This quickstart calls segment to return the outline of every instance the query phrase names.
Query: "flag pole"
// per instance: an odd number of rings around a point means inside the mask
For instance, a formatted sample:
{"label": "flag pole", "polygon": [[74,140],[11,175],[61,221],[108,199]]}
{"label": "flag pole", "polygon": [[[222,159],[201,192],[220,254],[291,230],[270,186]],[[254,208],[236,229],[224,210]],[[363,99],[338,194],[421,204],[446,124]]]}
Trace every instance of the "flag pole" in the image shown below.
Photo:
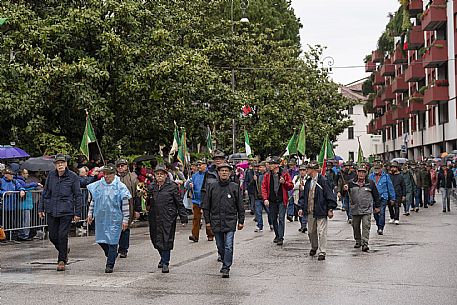
{"label": "flag pole", "polygon": [[[104,159],[103,154],[100,147],[97,137],[95,137],[96,141],[95,141],[100,154],[101,160],[102,158],[103,165],[106,165],[106,163]],[[89,114],[87,109],[85,109],[86,115],[86,125],[87,127],[87,123],[89,116]]]}

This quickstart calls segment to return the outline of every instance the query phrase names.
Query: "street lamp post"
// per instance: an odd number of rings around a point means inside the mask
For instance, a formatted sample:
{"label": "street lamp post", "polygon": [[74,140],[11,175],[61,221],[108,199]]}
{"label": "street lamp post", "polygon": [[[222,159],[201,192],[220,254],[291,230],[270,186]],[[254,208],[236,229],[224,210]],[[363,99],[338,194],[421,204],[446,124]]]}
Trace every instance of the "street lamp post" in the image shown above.
{"label": "street lamp post", "polygon": [[[240,20],[240,22],[247,23],[249,23],[249,19],[245,16],[245,12],[249,4],[249,0],[241,0],[240,6],[242,10],[242,14],[243,16]],[[235,154],[236,152],[236,125],[235,116],[232,120],[232,153]],[[233,37],[235,33],[234,24],[234,0],[231,0],[231,31]],[[232,96],[236,95],[235,94],[235,71],[232,63],[231,74],[231,80]]]}

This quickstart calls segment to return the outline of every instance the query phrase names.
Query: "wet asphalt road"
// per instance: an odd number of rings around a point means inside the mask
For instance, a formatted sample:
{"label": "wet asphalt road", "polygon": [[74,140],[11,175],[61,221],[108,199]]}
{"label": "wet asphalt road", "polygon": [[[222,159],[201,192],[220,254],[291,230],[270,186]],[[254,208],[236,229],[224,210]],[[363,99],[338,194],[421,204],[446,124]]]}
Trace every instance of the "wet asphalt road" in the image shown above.
{"label": "wet asphalt road", "polygon": [[346,223],[345,212],[337,211],[334,219],[329,222],[327,259],[321,263],[307,255],[310,249],[307,235],[298,232],[299,222],[287,223],[285,241],[283,247],[273,244],[273,232],[254,233],[255,224],[248,213],[245,229],[235,234],[235,257],[229,279],[221,279],[219,272],[215,243],[206,241],[201,234],[198,244],[188,241],[190,226],[178,228],[169,273],[163,275],[157,267],[159,256],[150,243],[146,227],[133,228],[128,259],[118,259],[113,274],[104,274],[105,261],[101,248],[95,244],[93,236],[71,238],[70,264],[65,272],[55,272],[56,252],[49,241],[40,241],[0,244],[0,305],[31,304],[89,304],[93,305],[112,304],[349,304],[442,304],[457,305],[457,203],[452,203],[453,212],[443,215],[440,200],[436,205],[407,217],[402,215],[400,225],[386,224],[385,236],[378,236],[373,222],[370,238],[370,253],[365,253],[353,248],[352,227]]}

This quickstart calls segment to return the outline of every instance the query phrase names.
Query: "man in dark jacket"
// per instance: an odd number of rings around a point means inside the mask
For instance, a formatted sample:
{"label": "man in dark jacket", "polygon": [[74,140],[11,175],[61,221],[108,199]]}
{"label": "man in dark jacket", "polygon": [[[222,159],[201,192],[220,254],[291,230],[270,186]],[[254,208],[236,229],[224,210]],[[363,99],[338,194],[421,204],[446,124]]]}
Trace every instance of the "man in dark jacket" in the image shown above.
{"label": "man in dark jacket", "polygon": [[447,207],[447,212],[450,212],[450,197],[453,186],[455,189],[456,185],[456,180],[455,182],[453,171],[449,169],[447,164],[443,164],[440,171],[438,175],[438,191],[440,191],[441,189],[442,194],[442,198],[443,212],[446,213],[446,209]]}
{"label": "man in dark jacket", "polygon": [[388,205],[390,217],[389,223],[394,223],[399,226],[399,217],[401,204],[405,201],[406,197],[406,189],[404,179],[402,175],[399,170],[399,164],[395,161],[390,164],[390,173],[389,175],[393,185],[395,193],[395,200],[391,200],[389,205]]}
{"label": "man in dark jacket", "polygon": [[275,234],[275,239],[272,241],[278,245],[283,245],[285,226],[285,216],[288,202],[289,202],[288,192],[293,189],[293,183],[287,170],[284,170],[279,167],[280,161],[279,157],[272,157],[269,161],[270,172],[265,173],[262,185],[262,196],[265,204],[270,210],[270,214]]}
{"label": "man in dark jacket", "polygon": [[338,192],[337,194],[339,199],[341,199],[342,203],[342,209],[346,211],[348,224],[352,224],[352,215],[350,209],[349,198],[349,194],[344,190],[344,186],[349,184],[347,183],[352,180],[357,178],[357,175],[353,168],[353,165],[351,161],[348,161],[344,163],[344,167],[342,171],[340,173],[338,180]]}
{"label": "man in dark jacket", "polygon": [[318,258],[319,261],[325,260],[326,254],[327,238],[328,218],[333,218],[333,211],[337,206],[336,198],[328,183],[326,178],[319,174],[319,164],[313,160],[308,166],[308,175],[309,177],[305,183],[304,190],[300,195],[298,206],[299,206],[299,216],[307,215],[308,219],[308,233],[311,244],[310,256],[314,256],[319,249]]}
{"label": "man in dark jacket", "polygon": [[430,172],[432,167],[433,166],[429,163],[425,164],[423,164],[421,168],[420,175],[422,189],[423,195],[423,207],[426,208],[431,204],[430,199],[430,189],[432,185],[431,176]]}
{"label": "man in dark jacket", "polygon": [[369,249],[368,245],[371,222],[371,214],[374,213],[376,214],[380,212],[381,200],[374,181],[367,179],[367,169],[362,166],[357,169],[357,179],[351,180],[347,188],[350,198],[350,202],[353,218],[353,224],[352,222],[354,238],[356,242],[354,248],[358,248],[362,247],[362,251],[367,252]]}
{"label": "man in dark jacket", "polygon": [[169,265],[172,248],[173,250],[175,236],[177,215],[179,215],[182,224],[184,225],[188,223],[187,212],[183,204],[181,195],[177,184],[169,179],[167,170],[164,165],[157,165],[155,169],[155,181],[149,186],[148,193],[148,214],[150,237],[155,249],[158,249],[161,259],[157,267],[162,269],[162,273],[169,273]]}
{"label": "man in dark jacket", "polygon": [[209,185],[207,192],[204,198],[203,205],[204,215],[206,226],[210,226],[215,235],[218,253],[222,261],[222,267],[220,271],[223,278],[228,278],[233,259],[233,248],[234,236],[236,229],[242,230],[244,226],[245,214],[240,186],[230,180],[230,175],[233,167],[225,163],[218,166],[218,174],[219,178],[217,183],[213,183]]}
{"label": "man in dark jacket", "polygon": [[79,177],[67,168],[67,160],[65,155],[57,154],[54,161],[56,169],[50,172],[46,181],[43,193],[43,200],[40,201],[38,209],[40,218],[44,218],[46,213],[50,240],[58,251],[58,262],[57,271],[65,271],[65,265],[68,261],[68,234],[72,220],[78,222],[81,216],[82,196],[80,185]]}

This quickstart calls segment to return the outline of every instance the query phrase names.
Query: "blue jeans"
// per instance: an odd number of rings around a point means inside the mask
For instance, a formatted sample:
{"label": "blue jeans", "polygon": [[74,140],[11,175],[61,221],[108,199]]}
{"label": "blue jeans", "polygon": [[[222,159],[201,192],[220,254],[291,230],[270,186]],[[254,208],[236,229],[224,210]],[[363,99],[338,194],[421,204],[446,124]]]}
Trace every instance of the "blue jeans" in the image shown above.
{"label": "blue jeans", "polygon": [[414,192],[407,192],[406,195],[406,200],[404,204],[404,209],[405,213],[409,213],[410,212],[410,208],[413,206],[414,196]]}
{"label": "blue jeans", "polygon": [[107,257],[107,261],[106,266],[108,266],[112,268],[114,267],[117,255],[117,249],[118,245],[112,245],[104,243],[99,243],[104,252],[106,257]]}
{"label": "blue jeans", "polygon": [[422,199],[422,191],[420,187],[416,187],[415,193],[414,204],[414,208],[418,208],[423,204]]}
{"label": "blue jeans", "polygon": [[285,220],[286,208],[283,203],[282,200],[281,202],[271,203],[270,204],[270,210],[271,218],[273,225],[276,239],[283,240],[284,238],[285,224]]}
{"label": "blue jeans", "polygon": [[301,224],[301,228],[307,228],[307,225],[308,219],[305,215],[304,217],[299,217],[300,222]]}
{"label": "blue jeans", "polygon": [[121,233],[119,241],[119,244],[118,253],[128,254],[129,245],[130,233],[130,228],[125,229],[127,230],[122,230]]}
{"label": "blue jeans", "polygon": [[272,225],[272,223],[270,215],[269,208],[268,208],[264,205],[263,200],[255,200],[255,217],[257,221],[257,225],[259,229],[263,230],[263,218],[262,213],[264,209],[266,213],[267,213],[269,226],[270,225]]}
{"label": "blue jeans", "polygon": [[381,199],[381,205],[380,212],[376,214],[374,214],[374,218],[375,218],[378,229],[383,230],[385,225],[385,212],[387,204],[387,200],[383,199]]}
{"label": "blue jeans", "polygon": [[233,251],[234,237],[235,231],[225,232],[216,232],[214,233],[219,256],[221,257],[222,261],[222,269],[230,270],[233,260]]}
{"label": "blue jeans", "polygon": [[158,250],[159,253],[161,257],[160,264],[168,266],[170,261],[171,255],[171,250]]}
{"label": "blue jeans", "polygon": [[291,216],[291,217],[295,216],[295,207],[294,200],[293,196],[290,196],[288,201],[287,210],[287,216]]}
{"label": "blue jeans", "polygon": [[347,191],[345,196],[342,196],[342,206],[346,211],[346,212],[348,219],[352,219],[352,212],[350,208],[350,203],[349,194]]}
{"label": "blue jeans", "polygon": [[[22,222],[21,226],[24,227],[30,227],[31,223],[31,210],[25,209],[22,212]],[[18,235],[19,238],[25,239],[29,238],[30,230],[30,228],[25,228],[27,229],[23,229],[19,230]]]}

